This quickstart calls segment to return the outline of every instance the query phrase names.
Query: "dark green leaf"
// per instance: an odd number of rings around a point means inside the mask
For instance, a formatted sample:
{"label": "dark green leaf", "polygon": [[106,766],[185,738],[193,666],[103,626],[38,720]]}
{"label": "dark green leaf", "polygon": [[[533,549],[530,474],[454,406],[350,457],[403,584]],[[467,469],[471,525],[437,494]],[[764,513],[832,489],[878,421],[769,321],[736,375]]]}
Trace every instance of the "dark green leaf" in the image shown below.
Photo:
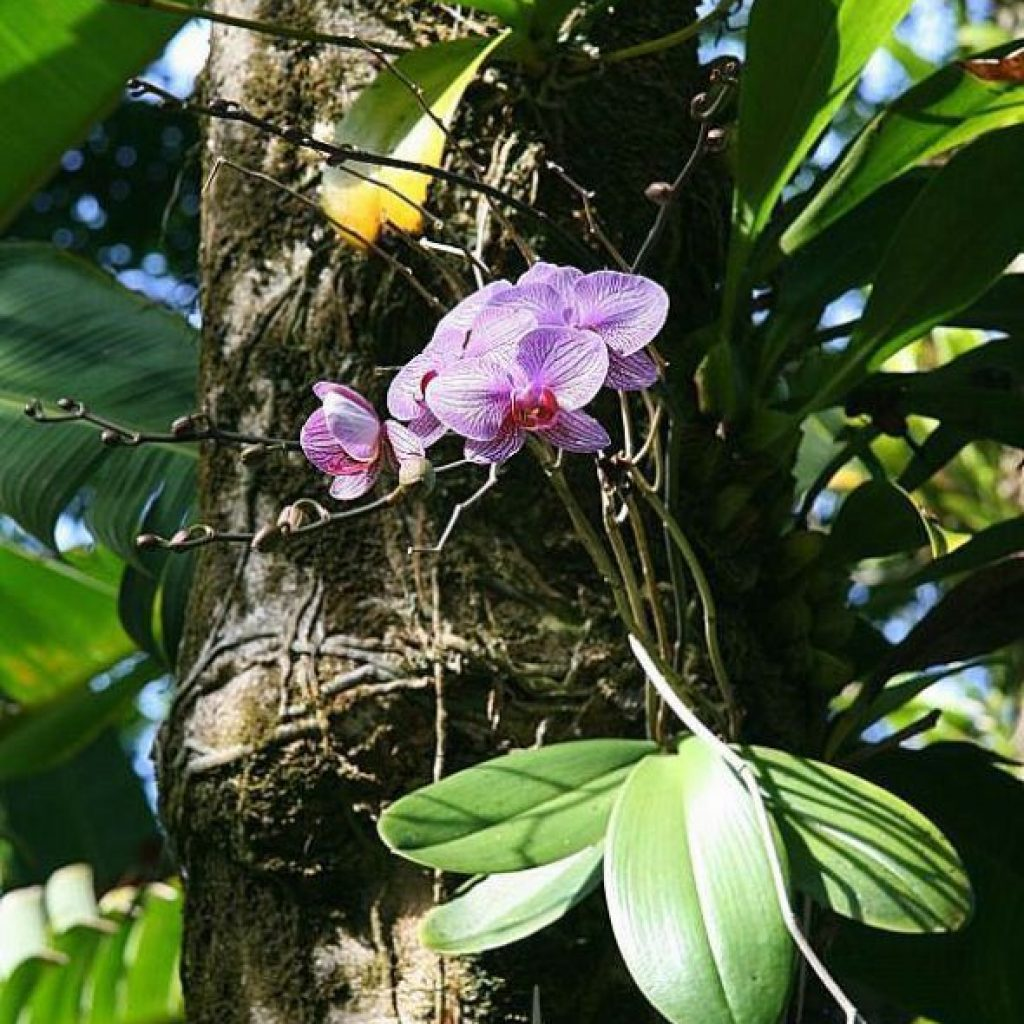
{"label": "dark green leaf", "polygon": [[967,744],[939,744],[920,751],[903,751],[878,757],[867,766],[873,778],[926,812],[954,842],[963,857],[975,890],[976,908],[973,918],[962,931],[944,936],[900,936],[843,923],[832,951],[832,964],[845,975],[882,994],[915,1017],[919,1015],[946,1024],[1018,1024],[1024,1017],[1024,974],[1019,968],[1024,952],[1024,935],[1019,926],[1024,898],[1024,786],[987,753]]}
{"label": "dark green leaf", "polygon": [[5,454],[0,464],[0,512],[13,516],[24,528],[49,544],[56,519],[86,487],[103,512],[91,521],[101,540],[127,561],[138,561],[134,540],[146,514],[179,523],[194,494],[195,451],[189,445],[151,446],[137,449],[109,448],[100,443],[96,428],[80,422],[48,426],[31,423],[23,413],[25,402],[36,397],[52,402],[63,395],[82,400],[98,412],[132,427],[165,431],[172,420],[193,407],[196,360],[195,333],[180,317],[170,314],[77,259],[39,244],[0,244],[0,446]]}
{"label": "dark green leaf", "polygon": [[125,81],[157,56],[165,43],[182,24],[184,19],[112,5],[105,0],[55,0],[45,3],[6,3],[0,27],[0,107],[5,110],[4,158],[0,163],[0,227],[9,221],[18,208],[52,171],[65,151],[85,136],[89,128],[121,97]]}
{"label": "dark green leaf", "polygon": [[921,569],[906,581],[907,586],[916,586],[945,579],[951,576],[969,572],[1011,555],[1024,551],[1024,515],[1010,520],[995,524],[975,535],[971,540]]}
{"label": "dark green leaf", "polygon": [[869,480],[852,492],[843,502],[829,535],[828,548],[830,556],[843,563],[853,563],[866,558],[876,558],[918,549],[929,544],[929,536],[920,511],[909,495],[893,483],[881,480]]}
{"label": "dark green leaf", "polygon": [[[782,248],[788,252],[799,248],[886,183],[919,164],[953,148],[968,144],[980,135],[1024,121],[1024,86],[1016,82],[986,82],[963,69],[959,64],[951,64],[910,89],[872,120],[857,136],[804,211],[783,235]],[[1003,55],[1020,44],[1015,42],[995,49],[988,56]]]}
{"label": "dark green leaf", "polygon": [[559,860],[601,841],[617,792],[638,762],[658,749],[655,744],[643,741],[600,739],[564,743],[509,754],[465,770],[402,798],[382,814],[378,829],[387,846],[408,859],[443,870],[472,874],[516,871]]}
{"label": "dark green leaf", "polygon": [[107,887],[129,870],[137,870],[158,840],[156,824],[139,780],[115,733],[109,730],[69,761],[43,774],[0,785],[0,807],[4,808],[6,827],[16,839],[9,883],[19,885],[41,881],[70,860],[91,863],[102,887]]}
{"label": "dark green leaf", "polygon": [[46,771],[67,760],[95,739],[107,726],[121,717],[144,685],[160,675],[160,668],[147,658],[128,671],[123,671],[99,691],[86,684],[43,703],[34,705],[0,718],[0,783]]}
{"label": "dark green leaf", "polygon": [[1024,337],[1024,273],[1010,273],[1004,275],[974,303],[950,318],[948,325],[999,331]]}
{"label": "dark green leaf", "polygon": [[787,849],[794,885],[825,907],[874,927],[903,932],[949,931],[963,925],[971,910],[971,890],[958,854],[934,824],[895,795],[844,770],[769,748],[757,747],[742,750],[756,771]]}
{"label": "dark green leaf", "polygon": [[833,404],[870,370],[877,369],[887,358],[937,325],[948,321],[981,295],[1004,270],[1024,243],[1024,205],[1017,201],[1017,177],[1024,160],[1024,125],[986,135],[956,155],[936,174],[904,216],[879,268],[865,311],[841,362],[824,381],[811,405],[816,408]]}
{"label": "dark green leaf", "polygon": [[601,883],[603,850],[601,844],[585,849],[562,860],[525,870],[489,876],[475,885],[467,892],[432,910],[425,919],[420,930],[421,941],[429,948],[448,956],[475,953],[509,944],[533,934],[558,920]]}
{"label": "dark green leaf", "polygon": [[918,445],[911,459],[898,479],[898,485],[908,492],[914,492],[947,464],[966,446],[974,439],[969,435],[955,428],[939,424],[929,435],[923,444]]}
{"label": "dark green leaf", "polygon": [[1024,557],[1016,556],[985,566],[953,587],[888,655],[876,668],[875,678],[883,680],[900,673],[973,658],[998,649],[1024,637]]}
{"label": "dark green leaf", "polygon": [[105,571],[114,558],[98,551],[79,561],[79,568],[56,559],[30,555],[17,548],[0,544],[0,606],[3,610],[3,630],[0,639],[0,689],[7,697],[26,705],[44,704],[64,694],[80,690],[92,677],[111,668],[135,649],[118,621],[114,590],[92,570]]}
{"label": "dark green leaf", "polygon": [[748,792],[714,749],[693,738],[681,744],[679,754],[647,758],[638,765],[625,786],[612,816],[606,843],[605,892],[613,929],[624,960],[639,988],[665,1018],[677,1024],[777,1024],[785,1004],[792,961],[792,944],[783,922],[763,841]]}

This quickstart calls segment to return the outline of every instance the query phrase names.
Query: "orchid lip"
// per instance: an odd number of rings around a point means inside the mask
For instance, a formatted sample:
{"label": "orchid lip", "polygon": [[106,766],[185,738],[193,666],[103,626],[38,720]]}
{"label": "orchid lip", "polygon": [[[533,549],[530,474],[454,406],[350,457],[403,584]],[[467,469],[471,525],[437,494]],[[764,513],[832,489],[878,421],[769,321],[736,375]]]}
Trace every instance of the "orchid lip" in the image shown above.
{"label": "orchid lip", "polygon": [[558,416],[559,408],[557,398],[551,388],[543,387],[536,391],[531,389],[522,396],[512,396],[511,419],[519,426],[528,429],[537,429],[550,426]]}

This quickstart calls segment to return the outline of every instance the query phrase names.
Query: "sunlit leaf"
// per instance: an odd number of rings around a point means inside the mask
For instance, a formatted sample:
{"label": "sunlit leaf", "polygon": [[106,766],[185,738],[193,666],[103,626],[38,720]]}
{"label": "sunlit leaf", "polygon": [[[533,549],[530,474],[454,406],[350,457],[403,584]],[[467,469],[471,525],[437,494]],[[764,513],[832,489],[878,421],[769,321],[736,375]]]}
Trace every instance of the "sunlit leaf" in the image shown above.
{"label": "sunlit leaf", "polygon": [[742,750],[754,767],[787,850],[794,885],[824,907],[875,927],[904,932],[949,931],[963,925],[971,910],[971,888],[958,855],[938,828],[913,807],[880,787],[833,766],[768,748],[756,747]]}
{"label": "sunlit leaf", "polygon": [[125,81],[157,56],[166,42],[182,25],[185,19],[114,5],[103,0],[49,0],[45,3],[6,3],[0,25],[0,106],[4,111],[4,157],[0,164],[0,227],[7,223],[21,205],[55,168],[63,153],[85,136],[90,127],[110,109],[122,95]]}
{"label": "sunlit leaf", "polygon": [[509,944],[526,937],[557,921],[601,883],[603,850],[600,844],[580,851],[564,859],[530,869],[489,876],[428,914],[419,930],[421,939],[428,948],[449,955],[475,953]]}
{"label": "sunlit leaf", "polygon": [[[450,125],[464,92],[488,56],[505,40],[504,35],[490,38],[471,38],[439,43],[412,51],[393,62],[393,70],[383,69],[349,109],[338,126],[334,143],[430,166],[439,166],[447,137],[439,124]],[[322,194],[322,206],[347,239],[360,246],[375,240],[388,223],[413,234],[422,229],[422,215],[418,207],[424,203],[432,177],[422,172],[352,162],[325,170]]]}
{"label": "sunlit leaf", "polygon": [[675,1024],[778,1024],[789,986],[793,947],[783,922],[764,845],[748,792],[718,754],[701,740],[691,739],[681,744],[679,754],[648,758],[639,764],[624,788],[613,814],[606,843],[605,892],[614,933],[624,959],[637,985],[662,1015]]}
{"label": "sunlit leaf", "polygon": [[657,749],[655,744],[643,741],[600,739],[564,743],[508,754],[465,770],[404,797],[383,813],[378,829],[387,846],[408,859],[443,870],[472,874],[517,871],[559,860],[601,841],[616,794],[637,763]]}
{"label": "sunlit leaf", "polygon": [[1024,87],[982,81],[956,64],[942,69],[906,92],[875,118],[857,136],[805,210],[786,231],[781,244],[786,251],[796,250],[887,182],[919,164],[953,148],[967,144],[984,133],[1024,122]]}

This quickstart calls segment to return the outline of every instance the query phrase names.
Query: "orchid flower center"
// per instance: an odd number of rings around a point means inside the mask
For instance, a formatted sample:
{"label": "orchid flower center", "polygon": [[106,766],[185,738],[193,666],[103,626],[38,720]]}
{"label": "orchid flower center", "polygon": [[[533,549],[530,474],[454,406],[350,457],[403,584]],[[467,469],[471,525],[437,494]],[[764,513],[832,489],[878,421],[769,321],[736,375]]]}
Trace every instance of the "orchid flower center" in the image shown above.
{"label": "orchid flower center", "polygon": [[549,387],[531,388],[519,395],[513,397],[511,417],[518,426],[528,429],[535,429],[550,426],[557,417],[559,408],[556,396]]}

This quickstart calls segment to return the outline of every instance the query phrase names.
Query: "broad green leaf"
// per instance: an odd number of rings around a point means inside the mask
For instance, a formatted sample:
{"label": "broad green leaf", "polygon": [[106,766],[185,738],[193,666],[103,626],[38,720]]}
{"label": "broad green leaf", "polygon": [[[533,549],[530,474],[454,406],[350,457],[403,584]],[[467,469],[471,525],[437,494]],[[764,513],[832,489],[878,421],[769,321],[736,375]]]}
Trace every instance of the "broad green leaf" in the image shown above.
{"label": "broad green leaf", "polygon": [[53,402],[62,395],[82,400],[93,410],[130,427],[166,432],[171,421],[194,407],[196,360],[195,332],[181,319],[126,289],[82,261],[42,244],[0,243],[0,450],[0,513],[10,515],[28,531],[51,545],[54,523],[74,498],[86,490],[102,514],[90,518],[90,525],[100,540],[127,561],[138,561],[134,540],[144,520],[179,524],[194,495],[195,448],[185,445],[110,448],[101,444],[96,428],[80,422],[60,425],[36,425],[24,416],[25,402],[40,397],[53,412]]}
{"label": "broad green leaf", "polygon": [[[73,905],[45,920],[36,889],[12,891],[4,901],[31,897],[39,904],[32,937],[12,928],[0,936],[0,951],[6,946],[19,957],[20,965],[7,980],[0,976],[0,1024],[175,1024],[184,1020],[178,968],[182,923],[180,892],[173,886],[157,883],[140,890],[128,887],[108,894],[97,909],[90,872],[84,864],[73,864],[59,870],[47,881],[48,903],[53,903],[50,890],[70,888]],[[0,918],[5,914],[0,900]]]}
{"label": "broad green leaf", "polygon": [[949,324],[953,326],[994,330],[1020,337],[1024,336],[1024,273],[1009,273],[1004,275],[974,303],[951,318]]}
{"label": "broad green leaf", "polygon": [[[393,63],[394,70],[384,69],[362,93],[341,120],[335,134],[335,143],[431,166],[439,166],[447,137],[439,124],[450,125],[464,93],[483,63],[508,36],[504,34],[490,38],[469,38],[434,44],[408,53]],[[337,224],[345,238],[359,247],[374,242],[388,224],[414,234],[422,229],[422,215],[418,207],[424,203],[432,177],[422,172],[353,163],[325,170],[321,202],[326,213]],[[346,171],[346,166],[359,173],[358,177]]]}
{"label": "broad green leaf", "polygon": [[[784,251],[796,250],[887,182],[919,164],[951,149],[970,143],[980,135],[1024,122],[1024,84],[985,82],[953,63],[907,91],[873,120],[857,136],[805,210],[786,231],[781,242]],[[992,50],[990,56],[1002,55],[1018,43]]]}
{"label": "broad green leaf", "polygon": [[858,720],[857,731],[862,733],[875,723],[902,708],[937,682],[949,676],[960,669],[944,668],[914,675],[902,676],[890,682],[868,706]]}
{"label": "broad green leaf", "polygon": [[829,535],[828,550],[832,557],[844,563],[853,563],[866,558],[878,558],[918,549],[929,544],[929,534],[920,511],[909,495],[895,484],[885,480],[869,480],[852,492],[843,502]]}
{"label": "broad green leaf", "polygon": [[438,869],[469,874],[488,874],[523,870],[564,858],[602,840],[615,797],[637,763],[658,748],[647,741],[597,739],[562,743],[505,755],[457,773],[400,799],[383,813],[378,828],[385,843],[403,857]]}
{"label": "broad green leaf", "polygon": [[917,572],[906,581],[906,586],[916,586],[945,579],[952,576],[969,572],[1011,555],[1024,551],[1024,515],[991,526],[977,534],[964,544],[941,558],[937,559]]}
{"label": "broad green leaf", "polygon": [[1019,613],[1024,606],[1024,555],[1017,555],[984,566],[955,585],[888,654],[877,666],[874,675],[876,679],[884,680],[900,673],[974,658],[1024,638],[1024,617]]}
{"label": "broad green leaf", "polygon": [[122,717],[142,687],[161,674],[161,669],[148,658],[129,670],[123,671],[99,690],[83,684],[46,702],[32,705],[0,718],[0,784],[48,770],[76,754],[94,740],[108,725]]}
{"label": "broad green leaf", "polygon": [[946,323],[986,291],[1024,245],[1024,204],[1018,202],[1018,175],[1024,160],[1024,125],[986,135],[954,156],[928,184],[904,216],[881,263],[864,314],[841,361],[820,388],[811,405],[817,409],[834,403],[868,371],[878,368],[887,358],[940,323]]}
{"label": "broad green leaf", "polygon": [[736,221],[741,232],[750,240],[761,232],[785,186],[856,83],[870,56],[886,39],[910,6],[910,0],[756,0],[751,11],[739,109],[738,152],[736,178]]}
{"label": "broad green leaf", "polygon": [[599,844],[580,851],[564,859],[521,871],[491,875],[428,914],[420,929],[421,940],[428,948],[447,955],[460,955],[480,952],[512,943],[533,934],[558,920],[601,883],[603,847]]}
{"label": "broad green leaf", "polygon": [[605,892],[613,930],[627,967],[643,994],[672,1024],[778,1024],[791,979],[792,945],[783,922],[767,856],[748,792],[714,749],[698,739],[683,742],[677,755],[650,757],[641,762],[627,781],[612,816],[606,841]]}
{"label": "broad green leaf", "polygon": [[875,927],[904,932],[928,932],[952,930],[963,925],[971,910],[971,889],[958,854],[935,825],[907,803],[878,786],[833,766],[768,748],[756,747],[742,750],[757,773],[770,810],[786,846],[794,885],[824,907]]}
{"label": "broad green leaf", "polygon": [[5,828],[16,840],[4,884],[23,885],[40,882],[69,861],[83,861],[93,866],[100,887],[106,888],[129,871],[136,871],[150,859],[154,844],[159,844],[156,824],[141,783],[115,732],[110,729],[63,765],[28,778],[0,784],[0,806],[4,813]]}
{"label": "broad green leaf", "polygon": [[[135,649],[118,621],[114,589],[92,575],[57,559],[34,556],[12,546],[0,544],[0,608],[4,609],[0,633],[0,692],[23,705],[41,705],[67,693],[80,690],[91,678],[115,665]],[[96,552],[80,565],[109,561],[109,556]],[[0,736],[7,735],[7,723],[0,719]]]}
{"label": "broad green leaf", "polygon": [[1024,934],[1018,926],[1024,905],[1024,785],[985,751],[967,744],[937,744],[920,751],[901,751],[880,756],[864,765],[873,779],[915,805],[937,823],[961,852],[975,891],[975,914],[964,929],[948,935],[925,936],[897,935],[843,922],[830,952],[830,966],[908,1011],[945,1024],[1018,1024],[1024,1017],[1024,973],[1019,969],[1024,953]]}
{"label": "broad green leaf", "polygon": [[65,151],[85,136],[90,126],[115,105],[123,92],[125,80],[158,56],[164,44],[185,21],[181,18],[113,5],[105,0],[47,0],[43,2],[5,2],[0,27],[0,106],[4,111],[4,157],[0,164],[0,228],[6,224],[21,205],[52,171]]}
{"label": "broad green leaf", "polygon": [[912,492],[918,489],[953,459],[960,451],[974,440],[971,436],[960,430],[940,424],[928,436],[924,443],[917,446],[911,459],[901,474],[897,482],[906,492]]}
{"label": "broad green leaf", "polygon": [[540,6],[544,5],[544,0],[468,0],[462,6],[493,15],[510,27],[521,29],[525,27],[529,20],[531,9],[535,6]]}

